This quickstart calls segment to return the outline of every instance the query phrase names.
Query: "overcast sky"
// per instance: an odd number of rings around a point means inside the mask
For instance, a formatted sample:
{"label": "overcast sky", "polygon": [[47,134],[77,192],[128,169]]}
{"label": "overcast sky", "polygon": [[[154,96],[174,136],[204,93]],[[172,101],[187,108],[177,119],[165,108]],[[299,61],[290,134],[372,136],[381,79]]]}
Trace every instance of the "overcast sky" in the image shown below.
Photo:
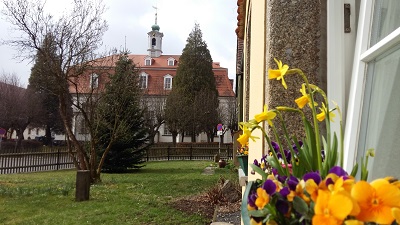
{"label": "overcast sky", "polygon": [[[125,47],[133,54],[147,54],[147,32],[151,31],[151,27],[155,22],[155,16],[156,10],[151,6],[156,6],[158,17],[157,23],[160,27],[160,32],[164,33],[163,42],[163,54],[181,54],[187,39],[195,24],[198,23],[203,34],[203,39],[207,44],[214,62],[220,62],[222,67],[228,68],[229,77],[235,79],[236,36],[235,32],[237,20],[237,0],[103,0],[107,8],[104,18],[107,22],[109,27],[103,38],[103,50],[114,48],[121,49]],[[2,73],[14,73],[18,75],[22,84],[27,85],[32,65],[27,61],[20,61],[14,58],[17,51],[7,46],[0,46],[0,69]],[[51,12],[58,12],[65,11],[71,1],[47,0],[47,5]],[[0,22],[0,39],[5,40],[16,34],[10,34],[9,32],[11,25],[6,22],[2,16]]]}

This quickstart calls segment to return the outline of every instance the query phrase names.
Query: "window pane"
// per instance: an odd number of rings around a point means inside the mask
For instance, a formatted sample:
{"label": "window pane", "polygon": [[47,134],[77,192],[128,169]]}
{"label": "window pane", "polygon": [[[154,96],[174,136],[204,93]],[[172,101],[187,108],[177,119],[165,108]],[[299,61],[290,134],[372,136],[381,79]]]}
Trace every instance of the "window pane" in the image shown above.
{"label": "window pane", "polygon": [[377,43],[381,40],[399,27],[400,27],[400,0],[376,0],[375,2],[372,29],[371,36],[371,40],[370,47]]}
{"label": "window pane", "polygon": [[400,170],[399,155],[400,137],[399,139],[400,129],[400,103],[399,99],[400,93],[400,59],[400,45],[399,45],[391,51],[379,57],[368,64],[368,68],[364,99],[364,104],[362,112],[362,118],[360,130],[360,139],[357,157],[357,161],[361,163],[361,157],[365,157],[366,150],[370,148],[375,148],[375,157],[370,159],[369,167],[370,179],[374,179],[379,177],[392,176],[397,176]]}

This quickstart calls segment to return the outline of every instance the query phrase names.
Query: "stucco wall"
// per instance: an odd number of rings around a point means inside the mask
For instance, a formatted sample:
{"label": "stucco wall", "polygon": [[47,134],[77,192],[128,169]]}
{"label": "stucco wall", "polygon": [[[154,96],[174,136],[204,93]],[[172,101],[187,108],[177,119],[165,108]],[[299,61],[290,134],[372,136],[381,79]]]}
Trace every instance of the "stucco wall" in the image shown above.
{"label": "stucco wall", "polygon": [[[309,0],[305,1],[295,0],[290,1],[282,0],[269,0],[267,6],[267,13],[266,17],[267,29],[267,68],[277,68],[274,58],[280,59],[284,64],[288,64],[290,68],[300,68],[307,76],[310,83],[315,84],[326,90],[326,80],[325,76],[326,68],[326,30],[326,26],[324,20],[326,9],[326,2],[319,0]],[[285,90],[280,81],[270,80],[266,81],[266,100],[270,107],[283,106],[297,107],[294,100],[301,96],[300,90],[303,80],[300,75],[288,75],[284,77],[289,89]],[[302,127],[300,116],[293,113],[284,113],[283,115],[287,123],[288,131],[295,133],[298,138],[303,137],[305,132],[298,127]],[[310,111],[308,107],[304,107],[306,114],[310,115]]]}

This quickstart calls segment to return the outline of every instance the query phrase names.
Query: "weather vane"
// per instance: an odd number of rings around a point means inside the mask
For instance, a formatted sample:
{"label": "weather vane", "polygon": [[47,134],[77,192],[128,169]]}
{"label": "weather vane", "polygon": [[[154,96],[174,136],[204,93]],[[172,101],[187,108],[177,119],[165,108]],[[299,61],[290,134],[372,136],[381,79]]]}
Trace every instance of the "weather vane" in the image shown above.
{"label": "weather vane", "polygon": [[157,24],[157,12],[158,8],[155,6],[151,6],[156,10],[155,17],[155,24]]}

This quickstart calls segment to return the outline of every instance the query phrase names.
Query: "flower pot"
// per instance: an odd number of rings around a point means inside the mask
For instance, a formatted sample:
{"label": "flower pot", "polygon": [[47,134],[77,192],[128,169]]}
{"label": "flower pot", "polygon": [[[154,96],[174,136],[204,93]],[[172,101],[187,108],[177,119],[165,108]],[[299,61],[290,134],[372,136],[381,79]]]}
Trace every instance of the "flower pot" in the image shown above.
{"label": "flower pot", "polygon": [[225,168],[226,164],[226,161],[224,159],[220,159],[218,163],[220,169],[221,168]]}
{"label": "flower pot", "polygon": [[240,155],[239,154],[238,159],[240,166],[242,169],[245,175],[248,176],[248,155]]}

